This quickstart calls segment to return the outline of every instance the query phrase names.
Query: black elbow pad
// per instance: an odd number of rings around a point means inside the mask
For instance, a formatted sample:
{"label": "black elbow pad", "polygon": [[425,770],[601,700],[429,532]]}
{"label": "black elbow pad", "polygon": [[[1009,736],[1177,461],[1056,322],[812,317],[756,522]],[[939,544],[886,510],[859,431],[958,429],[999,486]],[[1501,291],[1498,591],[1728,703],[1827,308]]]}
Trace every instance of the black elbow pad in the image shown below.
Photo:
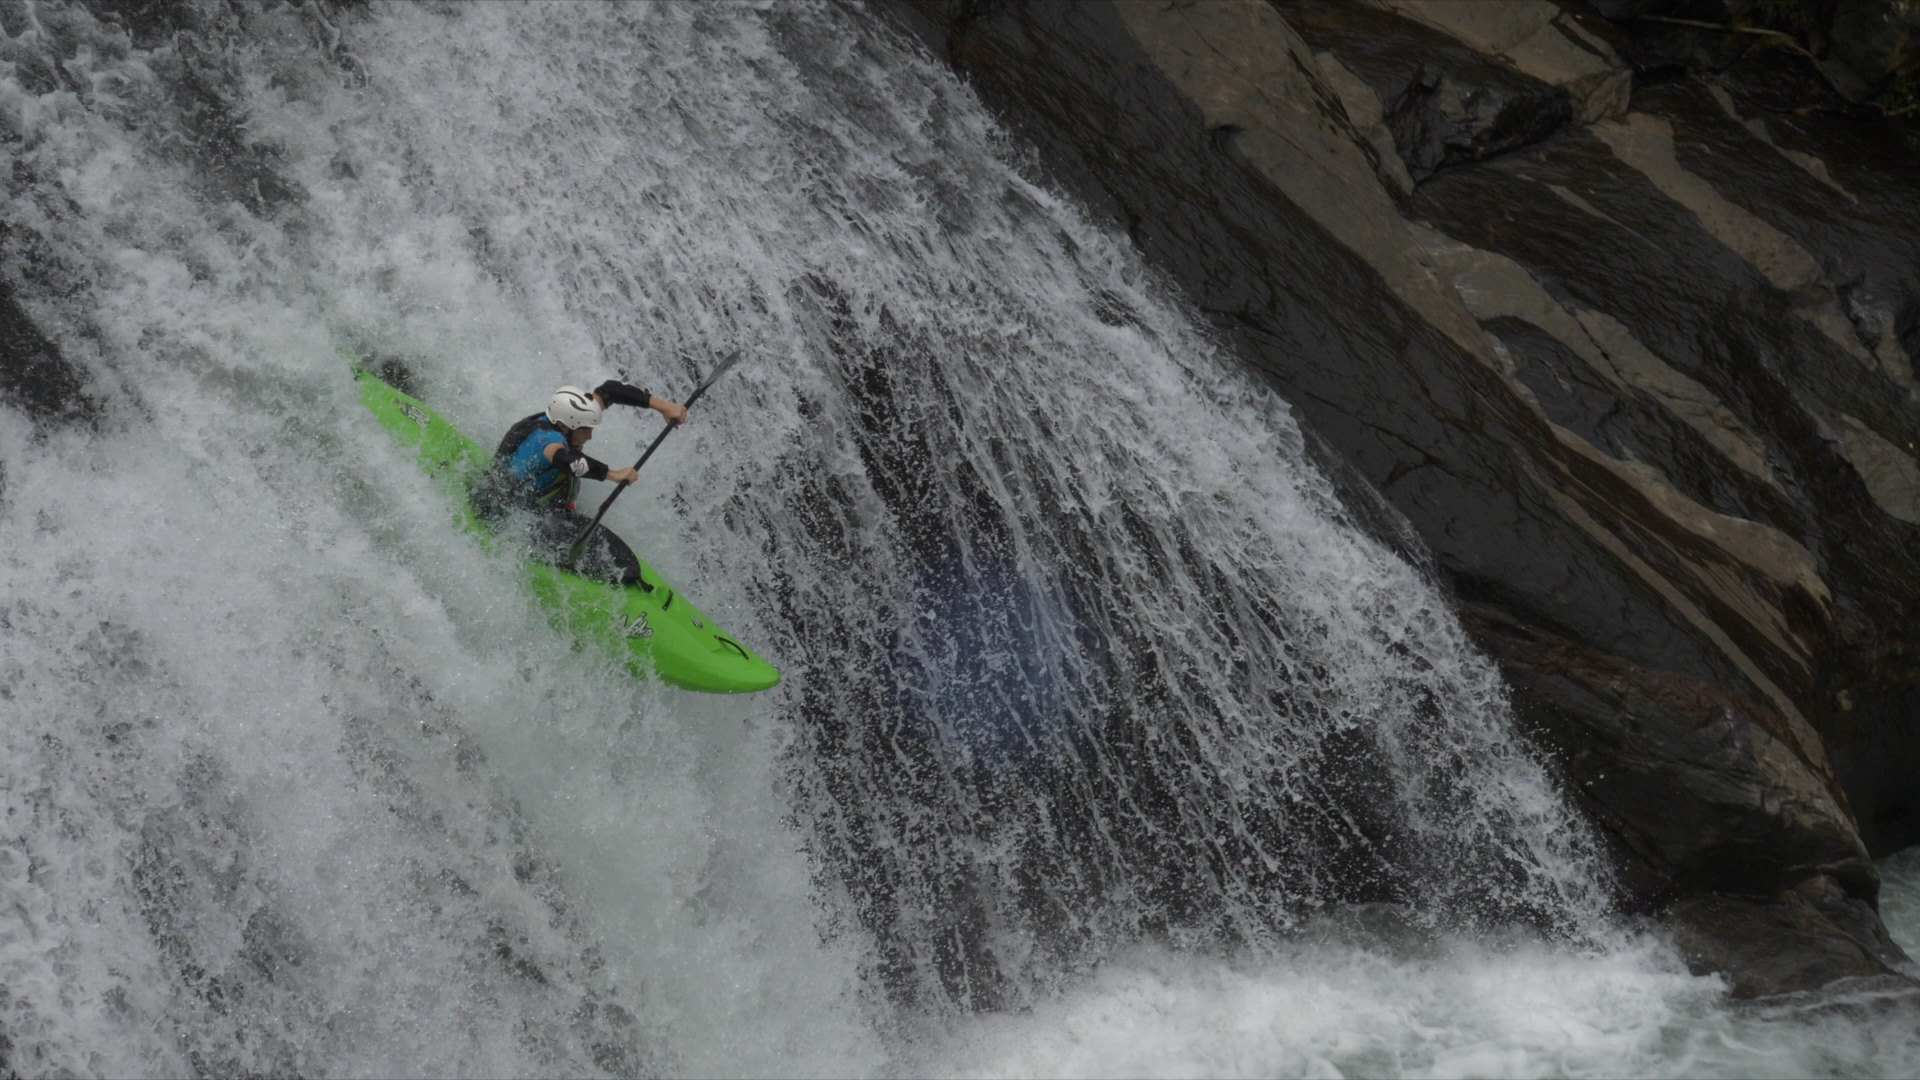
{"label": "black elbow pad", "polygon": [[648,407],[652,397],[648,391],[614,380],[608,380],[600,385],[594,392],[610,404],[625,405],[639,407]]}

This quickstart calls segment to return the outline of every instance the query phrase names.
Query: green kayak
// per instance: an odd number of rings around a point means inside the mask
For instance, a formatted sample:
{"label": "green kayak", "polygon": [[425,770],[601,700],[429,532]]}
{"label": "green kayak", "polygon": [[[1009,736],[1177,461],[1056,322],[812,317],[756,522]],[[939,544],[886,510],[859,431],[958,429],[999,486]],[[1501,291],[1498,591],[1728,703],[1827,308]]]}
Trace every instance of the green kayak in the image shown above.
{"label": "green kayak", "polygon": [[[710,620],[642,561],[642,579],[654,587],[610,585],[552,565],[530,561],[525,565],[534,592],[550,610],[555,625],[611,649],[637,675],[654,674],[673,686],[708,693],[741,693],[768,689],[779,681],[778,671]],[[461,527],[483,537],[490,529],[474,510],[469,494],[471,485],[491,464],[490,455],[426,406],[368,371],[356,371],[361,397],[383,427],[402,444],[416,448],[418,462],[458,504]]]}

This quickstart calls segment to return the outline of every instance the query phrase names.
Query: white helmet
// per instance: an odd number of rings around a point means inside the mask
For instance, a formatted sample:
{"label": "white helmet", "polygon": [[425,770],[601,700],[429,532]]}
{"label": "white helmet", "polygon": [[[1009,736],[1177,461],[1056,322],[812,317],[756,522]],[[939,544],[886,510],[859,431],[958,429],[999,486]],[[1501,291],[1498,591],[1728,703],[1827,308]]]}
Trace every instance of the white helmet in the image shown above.
{"label": "white helmet", "polygon": [[547,410],[547,417],[555,423],[570,429],[593,428],[600,423],[605,410],[590,392],[577,387],[565,386],[556,391],[550,400]]}

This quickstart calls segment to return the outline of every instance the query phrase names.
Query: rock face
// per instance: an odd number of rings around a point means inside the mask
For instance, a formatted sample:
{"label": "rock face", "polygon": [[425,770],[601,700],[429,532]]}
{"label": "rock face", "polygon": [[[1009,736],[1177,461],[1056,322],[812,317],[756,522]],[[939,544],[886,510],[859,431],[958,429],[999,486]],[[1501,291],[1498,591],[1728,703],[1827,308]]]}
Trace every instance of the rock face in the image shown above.
{"label": "rock face", "polygon": [[1153,0],[1067,4],[917,0],[895,10],[1037,146],[1056,177],[1116,221],[1425,539],[1480,644],[1505,668],[1519,714],[1612,842],[1633,903],[1670,919],[1697,965],[1729,973],[1741,994],[1775,993],[1905,966],[1872,912],[1879,883],[1869,857],[1920,841],[1920,398],[1910,358],[1920,350],[1920,139],[1841,97],[1807,54],[1724,42],[1702,68],[1573,2]]}

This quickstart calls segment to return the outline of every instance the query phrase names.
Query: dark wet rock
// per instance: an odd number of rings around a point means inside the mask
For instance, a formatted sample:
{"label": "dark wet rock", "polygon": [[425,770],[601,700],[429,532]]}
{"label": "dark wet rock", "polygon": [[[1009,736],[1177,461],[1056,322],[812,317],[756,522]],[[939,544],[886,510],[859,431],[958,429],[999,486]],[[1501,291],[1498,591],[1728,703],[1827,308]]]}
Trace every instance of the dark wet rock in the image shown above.
{"label": "dark wet rock", "polygon": [[1688,112],[1677,128],[1682,164],[1708,178],[1735,201],[1806,246],[1819,259],[1869,347],[1882,352],[1888,331],[1910,358],[1920,354],[1920,211],[1913,196],[1920,138],[1865,109],[1810,107],[1791,87],[1807,82],[1805,59],[1788,54],[1758,55],[1700,84],[1729,120],[1818,181],[1812,186],[1762,160],[1749,163],[1762,172],[1730,171],[1720,159],[1739,137],[1729,126],[1716,123],[1696,96],[1690,106],[1679,94],[1650,98],[1661,107]]}
{"label": "dark wet rock", "polygon": [[218,10],[217,6],[174,0],[88,0],[86,6],[102,19],[125,27],[135,48],[150,49],[161,46],[181,32],[201,29],[210,20],[209,16]]}
{"label": "dark wet rock", "polygon": [[[1913,664],[1916,558],[1911,447],[1920,439],[1908,358],[1898,332],[1920,234],[1911,217],[1912,182],[1888,168],[1858,183],[1884,193],[1855,201],[1735,124],[1697,83],[1656,87],[1635,101],[1658,108],[1679,152],[1675,163],[1753,221],[1705,204],[1703,216],[1647,190],[1648,176],[1625,167],[1615,150],[1571,135],[1541,155],[1423,187],[1415,208],[1456,238],[1512,256],[1570,305],[1611,310],[1653,353],[1708,388],[1765,440],[1775,484],[1730,483],[1738,474],[1664,439],[1648,424],[1630,449],[1701,503],[1721,513],[1771,525],[1817,555],[1820,578],[1833,593],[1831,634],[1800,661],[1761,659],[1774,679],[1790,689],[1837,758],[1876,854],[1912,843],[1913,795],[1888,777],[1885,751],[1910,751],[1904,723],[1864,725],[1851,716],[1865,703],[1872,715],[1885,715],[1882,700],[1909,703],[1920,673]],[[1845,297],[1819,267],[1858,266],[1847,279],[1886,305],[1871,318],[1846,318]],[[1574,191],[1591,211],[1539,194],[1542,187]],[[1510,208],[1496,220],[1479,212],[1485,199]],[[1758,659],[1779,651],[1754,641],[1747,647]],[[1703,225],[1719,212],[1721,235]]]}
{"label": "dark wet rock", "polygon": [[185,41],[167,58],[175,62],[163,64],[187,146],[192,148],[202,191],[211,200],[239,202],[254,214],[269,215],[286,206],[305,202],[308,196],[302,184],[284,175],[285,149],[274,142],[253,139],[247,132],[247,115],[235,105],[237,73],[223,72],[221,60],[202,56],[200,47]]}
{"label": "dark wet rock", "polygon": [[1737,63],[1771,55],[1794,56],[1812,79],[1807,87],[1785,86],[1776,89],[1802,91],[1810,103],[1822,97],[1838,97],[1869,112],[1909,105],[1920,88],[1920,13],[1902,0],[1844,0],[1840,2],[1771,3],[1766,0],[1596,0],[1594,9],[1620,29],[1621,51],[1637,68],[1642,86],[1669,77],[1674,70],[1698,74],[1723,71]]}
{"label": "dark wet rock", "polygon": [[12,285],[0,278],[0,400],[26,413],[37,426],[49,427],[84,419],[92,414],[96,406],[87,393],[82,375],[41,331],[18,302]]}
{"label": "dark wet rock", "polygon": [[[1574,105],[1570,92],[1491,60],[1444,33],[1385,9],[1333,0],[1276,0],[1275,7],[1317,53],[1331,54],[1321,67],[1337,65],[1357,76],[1374,95],[1393,147],[1415,182],[1447,165],[1478,160],[1543,140],[1573,121]],[[1364,128],[1362,117],[1351,117]]]}
{"label": "dark wet rock", "polygon": [[1834,6],[1828,35],[1833,60],[1843,64],[1867,86],[1877,88],[1885,85],[1895,74],[1920,68],[1920,10],[1904,0],[1847,0]]}
{"label": "dark wet rock", "polygon": [[1375,7],[1388,9],[1441,31],[1484,56],[1570,93],[1576,118],[1585,123],[1617,114],[1626,104],[1631,85],[1629,66],[1616,48],[1624,40],[1614,27],[1582,3],[1544,0],[1485,4],[1435,3],[1424,0],[1370,0]]}
{"label": "dark wet rock", "polygon": [[1726,972],[1736,997],[1751,998],[1799,991],[1844,979],[1885,978],[1888,972],[1911,968],[1911,963],[1891,940],[1871,906],[1839,886],[1831,877],[1819,875],[1771,895],[1746,896],[1709,893],[1690,895],[1668,914],[1679,946],[1695,973]]}
{"label": "dark wet rock", "polygon": [[[1916,841],[1920,729],[1920,415],[1913,377],[1920,159],[1912,142],[1845,96],[1800,52],[1671,27],[1620,36],[1581,5],[1315,4],[969,4],[922,0],[913,23],[1039,151],[1054,174],[1118,223],[1423,540],[1478,640],[1502,664],[1530,732],[1554,752],[1588,812],[1611,839],[1632,901],[1718,942],[1774,933],[1772,957],[1728,945],[1695,951],[1753,992],[1810,987],[1843,975],[1892,971],[1900,956],[1874,946],[1876,878],[1867,857]],[[1540,141],[1447,148],[1447,137],[1409,133],[1407,165],[1434,171],[1410,194],[1393,121],[1427,48],[1438,70],[1475,71],[1457,50],[1567,93],[1575,118]],[[1630,110],[1622,97],[1628,63],[1640,79]],[[1841,938],[1860,961],[1832,961]]]}
{"label": "dark wet rock", "polygon": [[[260,5],[212,2],[181,3],[170,0],[93,0],[82,8],[48,19],[47,30],[54,39],[47,54],[95,52],[124,56],[129,46],[144,53],[143,62],[159,80],[171,110],[148,109],[144,117],[151,144],[191,165],[204,197],[217,202],[237,202],[252,213],[265,216],[305,202],[309,194],[287,174],[284,146],[249,134],[249,119],[238,101],[242,100],[240,58],[256,40],[285,34],[289,26],[312,25],[312,37],[338,39],[320,4],[302,5],[294,15]],[[65,78],[83,101],[92,95],[91,86],[54,64],[48,76]]]}
{"label": "dark wet rock", "polygon": [[1478,641],[1489,647],[1511,677],[1516,715],[1552,749],[1571,790],[1628,856],[1620,861],[1635,872],[1629,891],[1652,907],[1687,893],[1713,889],[1769,895],[1820,874],[1844,882],[1850,894],[1872,900],[1878,893],[1878,876],[1834,786],[1807,782],[1828,772],[1797,754],[1793,736],[1767,708],[1699,679],[1645,668],[1515,620],[1503,611],[1469,604],[1462,613]]}
{"label": "dark wet rock", "polygon": [[1719,71],[1759,44],[1756,38],[1734,35],[1717,28],[1725,25],[1724,10],[1695,11],[1691,20],[1674,12],[1672,6],[1644,0],[1626,0],[1622,2],[1596,4],[1596,8],[1622,32],[1621,55],[1634,67],[1636,88],[1684,77],[1690,72]]}

